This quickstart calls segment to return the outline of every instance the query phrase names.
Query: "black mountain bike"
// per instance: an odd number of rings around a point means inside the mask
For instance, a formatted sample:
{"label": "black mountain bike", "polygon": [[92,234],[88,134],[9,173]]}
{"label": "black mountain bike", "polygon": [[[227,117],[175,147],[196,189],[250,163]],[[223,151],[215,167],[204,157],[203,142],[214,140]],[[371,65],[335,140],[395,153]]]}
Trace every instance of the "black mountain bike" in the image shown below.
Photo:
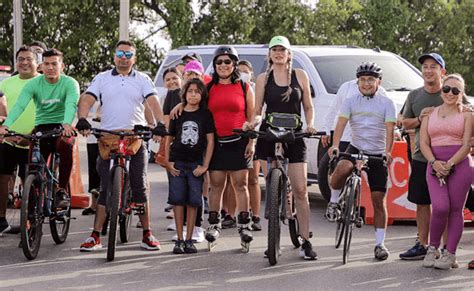
{"label": "black mountain bike", "polygon": [[292,129],[281,127],[276,129],[268,128],[266,132],[260,131],[251,131],[233,130],[244,136],[251,138],[261,137],[271,142],[275,142],[275,155],[271,158],[272,166],[266,180],[266,201],[265,216],[268,220],[268,242],[267,249],[265,253],[271,266],[277,264],[277,258],[280,254],[280,239],[281,223],[288,222],[290,237],[292,242],[295,247],[300,247],[302,239],[299,234],[299,226],[295,207],[294,198],[291,194],[291,188],[287,174],[287,160],[284,156],[284,144],[293,143],[296,139],[307,138],[318,138],[327,133],[321,132],[311,134],[300,132],[295,133]]}
{"label": "black mountain bike", "polygon": [[48,217],[52,238],[56,244],[61,244],[65,242],[67,238],[69,230],[71,217],[71,208],[70,206],[65,209],[56,209],[53,207],[56,197],[55,193],[59,183],[59,154],[54,151],[46,162],[40,151],[40,140],[47,138],[56,138],[62,136],[62,129],[55,129],[50,131],[38,132],[30,135],[26,135],[13,132],[9,132],[4,136],[20,136],[30,141],[32,145],[26,176],[21,197],[20,225],[21,245],[24,255],[31,260],[36,258],[40,247],[42,235],[42,225]]}
{"label": "black mountain bike", "polygon": [[119,137],[117,150],[110,153],[110,177],[109,193],[107,193],[107,216],[109,220],[108,244],[107,253],[107,260],[110,261],[114,260],[117,237],[117,226],[120,225],[119,230],[121,243],[129,242],[130,230],[132,222],[133,211],[137,215],[145,213],[145,205],[139,204],[132,204],[132,198],[129,180],[129,169],[131,157],[131,153],[127,151],[128,141],[125,137],[133,137],[146,140],[151,139],[151,131],[147,128],[137,128],[132,131],[112,131],[93,128],[92,132],[97,138],[101,137],[103,133],[114,135]]}
{"label": "black mountain bike", "polygon": [[357,154],[349,154],[344,152],[340,152],[338,157],[348,157],[354,165],[353,171],[346,180],[338,201],[340,213],[336,220],[337,228],[336,226],[335,247],[339,248],[343,240],[343,265],[348,262],[353,229],[354,225],[358,228],[361,228],[364,222],[363,218],[364,218],[360,204],[361,198],[361,175],[363,170],[367,169],[367,164],[369,160],[377,160],[386,162],[386,157],[377,157],[364,155],[362,151]]}

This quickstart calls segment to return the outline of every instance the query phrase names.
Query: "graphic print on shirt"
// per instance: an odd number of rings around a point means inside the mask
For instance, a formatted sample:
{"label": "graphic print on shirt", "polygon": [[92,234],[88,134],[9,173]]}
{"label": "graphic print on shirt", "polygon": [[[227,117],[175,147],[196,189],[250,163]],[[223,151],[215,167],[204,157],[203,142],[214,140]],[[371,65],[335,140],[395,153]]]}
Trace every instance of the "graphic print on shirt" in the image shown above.
{"label": "graphic print on shirt", "polygon": [[198,143],[199,135],[198,125],[196,122],[192,121],[185,121],[182,126],[181,143],[184,144],[190,144],[188,145],[193,146]]}

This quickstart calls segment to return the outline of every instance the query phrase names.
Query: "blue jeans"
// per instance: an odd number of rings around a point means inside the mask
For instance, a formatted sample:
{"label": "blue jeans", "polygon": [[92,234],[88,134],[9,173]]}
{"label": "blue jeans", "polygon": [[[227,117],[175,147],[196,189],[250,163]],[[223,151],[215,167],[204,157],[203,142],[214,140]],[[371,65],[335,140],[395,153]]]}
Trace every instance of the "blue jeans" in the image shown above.
{"label": "blue jeans", "polygon": [[197,177],[193,175],[193,171],[198,167],[199,163],[193,162],[176,161],[174,165],[175,168],[180,171],[179,176],[175,176],[169,175],[169,193],[168,204],[173,205],[197,207],[201,206],[202,202],[202,189],[204,180],[204,176]]}

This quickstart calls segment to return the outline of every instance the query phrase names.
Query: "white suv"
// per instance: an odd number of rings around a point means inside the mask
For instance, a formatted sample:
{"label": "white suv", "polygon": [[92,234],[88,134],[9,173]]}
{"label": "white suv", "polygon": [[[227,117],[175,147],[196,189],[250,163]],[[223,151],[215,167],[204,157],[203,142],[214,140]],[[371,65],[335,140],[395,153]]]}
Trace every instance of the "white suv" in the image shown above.
{"label": "white suv", "polygon": [[[398,55],[377,49],[367,49],[350,46],[292,46],[294,68],[300,68],[306,71],[310,80],[315,116],[314,126],[318,130],[322,130],[327,112],[333,103],[335,95],[341,84],[349,80],[355,79],[355,72],[358,65],[364,61],[375,61],[383,70],[382,86],[387,90],[388,95],[396,104],[400,111],[409,91],[422,86],[423,82],[420,71]],[[195,52],[201,55],[204,67],[207,67],[207,73],[212,69],[212,59],[214,51],[219,45],[204,45],[202,46],[185,46],[169,52],[155,78],[155,84],[163,97],[166,91],[163,87],[162,73],[166,68],[176,65],[181,62],[181,57],[189,52]],[[239,58],[248,60],[252,63],[256,76],[264,71],[267,65],[268,45],[234,45],[239,54]],[[313,139],[308,139],[308,175],[315,178],[318,170],[318,160],[322,155],[318,151],[318,141]]]}

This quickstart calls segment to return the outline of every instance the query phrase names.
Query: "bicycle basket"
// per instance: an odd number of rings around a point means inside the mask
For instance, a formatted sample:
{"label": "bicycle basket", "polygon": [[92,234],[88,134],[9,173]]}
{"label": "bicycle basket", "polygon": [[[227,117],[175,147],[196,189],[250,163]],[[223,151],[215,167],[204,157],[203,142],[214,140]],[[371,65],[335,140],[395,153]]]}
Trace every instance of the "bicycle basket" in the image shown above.
{"label": "bicycle basket", "polygon": [[279,113],[272,113],[267,116],[266,121],[270,126],[274,128],[295,129],[301,126],[301,120],[299,116],[295,114]]}

